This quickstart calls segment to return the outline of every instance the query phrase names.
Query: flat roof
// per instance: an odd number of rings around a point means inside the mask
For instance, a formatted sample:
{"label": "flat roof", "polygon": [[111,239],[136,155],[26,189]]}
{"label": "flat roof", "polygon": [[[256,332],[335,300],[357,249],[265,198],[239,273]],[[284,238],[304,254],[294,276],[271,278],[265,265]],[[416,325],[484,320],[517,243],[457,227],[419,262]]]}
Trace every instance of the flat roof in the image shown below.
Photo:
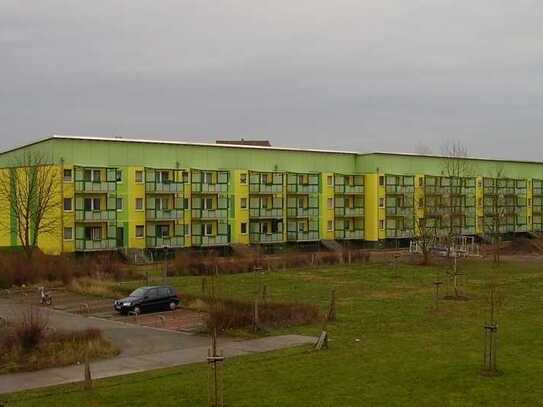
{"label": "flat roof", "polygon": [[[138,139],[134,138],[114,137],[93,137],[87,136],[57,135],[55,134],[44,138],[0,152],[0,154],[8,153],[25,147],[30,146],[53,139],[80,140],[116,142],[135,143],[160,144],[209,147],[216,148],[250,149],[257,150],[291,151],[296,152],[330,153],[337,154],[344,154],[361,156],[378,155],[384,155],[431,158],[459,158],[445,155],[435,154],[426,154],[416,153],[379,151],[362,153],[354,151],[318,149],[309,149],[305,148],[265,146],[244,145],[222,144],[199,142],[193,142],[170,140]],[[469,160],[489,161],[509,163],[539,164],[543,164],[541,161],[503,159],[484,157],[479,157],[467,156],[462,158]]]}

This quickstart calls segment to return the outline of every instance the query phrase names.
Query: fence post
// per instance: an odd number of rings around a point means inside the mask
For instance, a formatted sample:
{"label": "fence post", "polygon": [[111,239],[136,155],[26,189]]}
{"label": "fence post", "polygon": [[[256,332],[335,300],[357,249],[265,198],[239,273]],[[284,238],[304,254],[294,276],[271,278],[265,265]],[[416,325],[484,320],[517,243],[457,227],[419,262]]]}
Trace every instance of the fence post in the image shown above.
{"label": "fence post", "polygon": [[85,390],[91,390],[93,386],[91,373],[89,355],[89,345],[88,344],[87,349],[85,354],[84,373],[84,386]]}
{"label": "fence post", "polygon": [[336,290],[334,287],[331,292],[331,296],[329,309],[327,319],[327,321],[335,321],[336,319]]}

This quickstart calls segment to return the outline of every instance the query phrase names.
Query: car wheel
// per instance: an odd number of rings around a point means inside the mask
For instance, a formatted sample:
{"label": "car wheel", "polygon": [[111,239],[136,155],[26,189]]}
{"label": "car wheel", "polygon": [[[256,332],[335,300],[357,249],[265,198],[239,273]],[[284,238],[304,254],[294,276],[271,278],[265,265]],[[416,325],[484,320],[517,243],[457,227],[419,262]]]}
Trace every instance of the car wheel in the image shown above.
{"label": "car wheel", "polygon": [[141,308],[139,306],[135,306],[137,307],[134,307],[133,312],[134,310],[134,313],[138,315],[141,314]]}
{"label": "car wheel", "polygon": [[170,302],[169,306],[170,310],[174,311],[176,309],[177,305],[173,300],[172,302]]}

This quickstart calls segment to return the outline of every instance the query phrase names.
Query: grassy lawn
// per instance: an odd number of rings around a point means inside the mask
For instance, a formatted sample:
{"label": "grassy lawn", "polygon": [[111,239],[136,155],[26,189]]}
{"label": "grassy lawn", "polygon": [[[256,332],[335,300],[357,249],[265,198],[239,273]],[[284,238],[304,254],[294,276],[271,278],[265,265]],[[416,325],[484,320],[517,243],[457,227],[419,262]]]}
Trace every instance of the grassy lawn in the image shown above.
{"label": "grassy lawn", "polygon": [[[470,297],[470,301],[441,301],[439,312],[433,309],[433,284],[438,269],[403,265],[396,271],[385,265],[322,268],[273,273],[262,276],[272,300],[280,300],[318,303],[325,311],[332,287],[337,289],[337,322],[329,326],[331,338],[330,349],[318,352],[305,347],[226,360],[224,372],[225,382],[225,406],[248,406],[488,406],[543,405],[543,334],[542,325],[543,269],[536,264],[517,264],[509,263],[496,270],[478,263],[465,266],[464,292]],[[70,405],[89,406],[114,405],[207,406],[207,369],[205,363],[98,381],[94,390],[85,393],[78,384],[0,397],[0,404],[52,406]],[[480,375],[483,342],[482,327],[488,311],[486,286],[491,278],[498,282],[506,300],[499,312],[498,367],[504,372],[500,377],[486,378]],[[252,298],[255,291],[255,276],[238,274],[220,277],[220,289],[223,296]],[[199,294],[201,285],[201,277],[180,277],[169,280],[180,292]],[[273,333],[295,333],[318,335],[321,325],[288,328]]]}

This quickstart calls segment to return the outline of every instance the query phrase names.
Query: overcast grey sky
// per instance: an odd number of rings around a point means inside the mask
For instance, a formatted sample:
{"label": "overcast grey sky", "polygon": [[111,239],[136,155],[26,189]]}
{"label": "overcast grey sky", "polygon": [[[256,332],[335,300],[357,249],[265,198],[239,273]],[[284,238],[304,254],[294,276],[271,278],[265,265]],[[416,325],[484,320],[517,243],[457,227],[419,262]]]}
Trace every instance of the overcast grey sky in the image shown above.
{"label": "overcast grey sky", "polygon": [[270,139],[274,145],[358,150],[412,151],[418,143],[430,146],[437,152],[446,139],[462,140],[474,155],[505,157],[515,159],[543,159],[543,2],[533,0],[271,0],[176,0],[0,0],[0,150],[55,133],[91,136],[114,136],[201,141],[244,137]]}

